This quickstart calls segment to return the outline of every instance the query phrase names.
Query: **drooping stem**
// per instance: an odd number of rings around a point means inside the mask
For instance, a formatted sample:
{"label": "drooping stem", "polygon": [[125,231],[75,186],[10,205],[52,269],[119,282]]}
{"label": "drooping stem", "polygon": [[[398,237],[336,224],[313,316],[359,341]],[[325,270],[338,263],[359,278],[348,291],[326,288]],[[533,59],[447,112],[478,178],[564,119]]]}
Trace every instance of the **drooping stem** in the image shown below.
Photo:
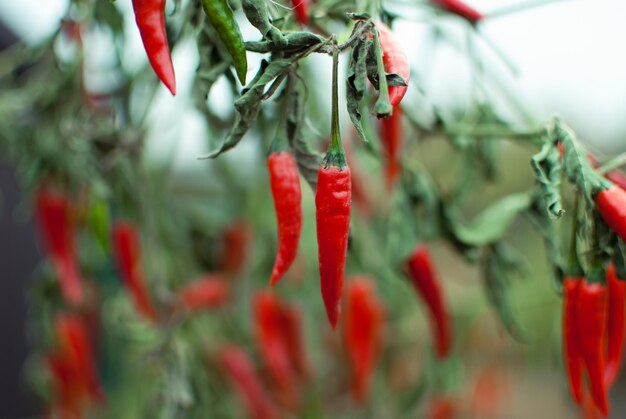
{"label": "drooping stem", "polygon": [[331,123],[331,133],[330,144],[323,162],[325,166],[331,165],[339,167],[343,167],[346,165],[345,156],[341,139],[339,120],[338,101],[338,71],[339,49],[335,48],[333,55],[332,86]]}

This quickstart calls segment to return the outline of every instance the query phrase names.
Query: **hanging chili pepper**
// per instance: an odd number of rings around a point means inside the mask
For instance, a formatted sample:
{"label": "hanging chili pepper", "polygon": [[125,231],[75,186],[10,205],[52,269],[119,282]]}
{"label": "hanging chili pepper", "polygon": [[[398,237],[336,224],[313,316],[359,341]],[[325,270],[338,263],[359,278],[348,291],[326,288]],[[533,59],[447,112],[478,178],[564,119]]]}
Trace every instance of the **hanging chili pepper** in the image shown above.
{"label": "hanging chili pepper", "polygon": [[309,21],[309,0],[292,0],[293,7],[295,16],[297,22],[304,26],[308,25]]}
{"label": "hanging chili pepper", "polygon": [[218,356],[220,365],[222,366],[231,383],[241,398],[251,418],[260,419],[277,419],[279,416],[278,412],[255,370],[252,362],[246,353],[243,349],[234,345],[228,345],[221,348]]}
{"label": "hanging chili pepper", "polygon": [[615,381],[621,368],[623,356],[626,330],[625,317],[626,285],[623,280],[618,279],[616,273],[615,266],[611,263],[608,267],[606,275],[608,295],[608,325],[607,360],[605,378],[607,388],[611,387]]}
{"label": "hanging chili pepper", "polygon": [[396,106],[392,114],[389,118],[380,120],[381,136],[383,145],[386,169],[386,187],[388,191],[392,190],[400,173],[400,156],[403,138],[402,111],[400,107]]}
{"label": "hanging chili pepper", "polygon": [[333,53],[332,119],[331,124],[331,141],[326,154],[318,170],[318,179],[315,198],[318,251],[321,286],[321,290],[328,318],[332,328],[336,328],[341,312],[341,303],[350,221],[351,199],[351,181],[350,170],[346,163],[345,155],[341,140],[339,127],[337,82],[338,64],[338,52]]}
{"label": "hanging chili pepper", "polygon": [[435,4],[441,8],[466,20],[473,25],[484,19],[484,15],[472,7],[465,3],[459,0],[432,0],[434,4]]}
{"label": "hanging chili pepper", "polygon": [[409,275],[415,289],[421,297],[428,307],[432,334],[435,336],[436,353],[439,358],[444,358],[449,354],[452,338],[450,320],[444,299],[443,292],[428,249],[425,244],[418,244],[414,251],[410,256],[407,262]]}
{"label": "hanging chili pepper", "polygon": [[279,390],[279,396],[284,405],[295,407],[298,403],[298,395],[296,391],[297,381],[287,347],[284,343],[281,327],[282,310],[281,303],[275,295],[267,290],[256,294],[253,301],[253,310],[256,340],[260,351],[269,371]]}
{"label": "hanging chili pepper", "polygon": [[604,220],[623,240],[626,240],[626,191],[617,186],[613,185],[610,188],[601,190],[596,196],[595,201],[597,209]]}
{"label": "hanging chili pepper", "polygon": [[600,419],[604,417],[595,404],[593,399],[590,393],[589,389],[585,388],[582,404],[583,416],[584,419]]}
{"label": "hanging chili pepper", "polygon": [[580,285],[578,300],[578,334],[582,337],[579,341],[580,349],[589,380],[592,397],[597,407],[607,416],[609,410],[607,394],[604,378],[606,363],[607,304],[607,289],[602,283],[582,281]]}
{"label": "hanging chili pepper", "polygon": [[383,60],[385,72],[389,74],[395,74],[403,79],[407,86],[389,86],[388,89],[390,105],[395,108],[401,101],[407,90],[410,77],[410,69],[406,55],[404,53],[397,43],[392,32],[387,25],[381,22],[376,22],[375,27],[379,34],[379,40],[383,55]]}
{"label": "hanging chili pepper", "polygon": [[285,138],[284,141],[275,141],[268,159],[268,167],[270,175],[270,182],[277,220],[278,228],[278,249],[270,280],[273,287],[282,277],[296,258],[302,223],[301,198],[301,192],[298,168],[295,159],[291,153],[286,150],[287,145]]}
{"label": "hanging chili pepper", "polygon": [[177,300],[182,308],[189,312],[193,312],[217,307],[225,302],[229,296],[229,288],[228,284],[224,279],[214,275],[209,274],[201,278],[186,285],[177,291],[176,295]]}
{"label": "hanging chili pepper", "polygon": [[353,399],[358,403],[363,403],[367,400],[369,386],[375,366],[382,339],[384,311],[375,294],[375,285],[369,278],[357,277],[348,282],[345,322],[343,330],[344,343],[352,372],[352,382],[351,387]]}
{"label": "hanging chili pepper", "polygon": [[40,234],[45,248],[52,261],[53,266],[59,279],[61,290],[66,302],[79,305],[83,299],[82,282],[76,260],[76,255],[74,239],[75,235],[74,226],[71,219],[72,204],[68,196],[62,193],[54,191],[46,186],[42,186],[37,190],[36,201],[36,216],[38,220]]}
{"label": "hanging chili pepper", "polygon": [[143,270],[141,264],[141,254],[139,233],[134,225],[126,221],[117,221],[113,227],[113,246],[114,254],[120,270],[121,275],[132,296],[137,311],[149,321],[156,322],[157,318],[157,314],[145,284],[145,280]]}
{"label": "hanging chili pepper", "polygon": [[578,298],[580,286],[584,279],[577,277],[566,277],[563,282],[563,317],[562,321],[563,347],[566,369],[568,376],[570,390],[575,403],[580,404],[582,400],[583,380],[582,382],[583,366],[583,360],[580,345],[580,338],[578,335]]}
{"label": "hanging chili pepper", "polygon": [[165,6],[165,0],[132,0],[133,8],[137,25],[150,63],[155,72],[159,78],[174,96],[176,93],[176,88],[175,75],[166,34],[164,10]]}
{"label": "hanging chili pepper", "polygon": [[428,412],[426,416],[427,419],[453,419],[457,412],[457,402],[450,397],[442,396],[436,396],[429,404]]}
{"label": "hanging chili pepper", "polygon": [[77,378],[76,373],[70,360],[66,354],[57,350],[53,352],[46,357],[47,366],[51,374],[54,396],[54,400],[50,407],[51,413],[58,413],[61,418],[82,418],[81,412],[85,404],[86,396],[80,382]]}
{"label": "hanging chili pepper", "polygon": [[223,234],[223,246],[219,263],[220,269],[226,273],[236,276],[241,272],[245,265],[247,259],[249,246],[251,239],[251,232],[246,222],[242,220],[235,220],[227,227]]}

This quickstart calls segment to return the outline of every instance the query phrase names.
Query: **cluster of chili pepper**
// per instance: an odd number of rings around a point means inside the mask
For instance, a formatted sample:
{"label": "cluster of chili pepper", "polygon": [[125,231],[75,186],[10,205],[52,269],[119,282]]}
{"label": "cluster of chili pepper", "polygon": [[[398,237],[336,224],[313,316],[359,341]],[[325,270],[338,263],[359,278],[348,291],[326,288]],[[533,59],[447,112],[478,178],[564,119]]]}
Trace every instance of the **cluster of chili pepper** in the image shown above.
{"label": "cluster of chili pepper", "polygon": [[357,402],[362,403],[367,399],[370,379],[373,373],[382,342],[383,324],[385,312],[383,305],[378,301],[375,291],[375,283],[367,277],[355,277],[350,280],[348,284],[345,322],[343,326],[343,337],[345,346],[352,372],[351,388],[353,399]]}
{"label": "cluster of chili pepper", "polygon": [[94,354],[86,327],[81,317],[75,314],[59,313],[54,320],[54,329],[56,341],[56,348],[47,357],[47,364],[51,374],[54,391],[54,399],[50,408],[51,412],[58,413],[61,417],[74,418],[82,417],[82,413],[89,404],[104,402],[104,395],[100,386]]}
{"label": "cluster of chili pepper", "polygon": [[282,301],[273,293],[269,291],[261,291],[254,296],[253,309],[256,342],[272,379],[276,387],[277,397],[282,405],[295,410],[300,402],[300,389],[308,369],[304,349],[299,312],[292,306]]}
{"label": "cluster of chili pepper", "polygon": [[423,243],[417,245],[409,257],[406,263],[406,271],[410,279],[413,286],[428,308],[431,330],[435,341],[436,355],[440,358],[444,358],[449,354],[452,343],[452,330],[451,321],[444,297],[443,290],[427,246]]}
{"label": "cluster of chili pepper", "polygon": [[626,191],[615,184],[606,189],[602,189],[597,195],[595,201],[597,210],[608,225],[610,227],[621,237],[621,239],[626,241]]}

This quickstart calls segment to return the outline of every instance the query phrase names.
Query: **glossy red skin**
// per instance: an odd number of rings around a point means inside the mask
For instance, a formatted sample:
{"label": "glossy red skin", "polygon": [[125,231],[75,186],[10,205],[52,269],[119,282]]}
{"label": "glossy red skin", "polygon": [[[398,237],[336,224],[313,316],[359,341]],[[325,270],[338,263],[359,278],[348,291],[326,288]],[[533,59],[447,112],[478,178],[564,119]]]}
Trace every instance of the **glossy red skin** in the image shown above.
{"label": "glossy red skin", "polygon": [[402,147],[403,137],[403,113],[400,107],[396,106],[393,111],[393,113],[389,118],[380,120],[380,135],[382,139],[385,158],[386,172],[386,187],[388,191],[392,190],[400,173],[400,155]]}
{"label": "glossy red skin", "polygon": [[432,0],[434,4],[445,10],[449,12],[457,15],[463,18],[469,22],[475,24],[481,20],[484,19],[484,15],[472,7],[463,2],[459,0]]}
{"label": "glossy red skin", "polygon": [[268,166],[270,177],[270,182],[278,225],[278,249],[270,280],[273,287],[282,277],[296,258],[301,231],[302,221],[301,198],[301,191],[299,175],[297,164],[292,154],[286,150],[270,154],[268,161]]}
{"label": "glossy red skin", "polygon": [[597,195],[595,200],[597,209],[604,220],[608,225],[612,229],[624,240],[626,240],[626,191],[617,186],[611,186],[610,188],[600,191]]}
{"label": "glossy red skin", "polygon": [[309,21],[309,0],[291,0],[294,8],[294,14],[296,18],[296,21],[302,25],[308,25]]}
{"label": "glossy red skin", "polygon": [[281,328],[282,304],[274,294],[268,291],[264,291],[256,294],[253,301],[253,310],[255,333],[258,346],[270,374],[279,389],[279,397],[286,406],[294,407],[298,405],[297,380],[288,349],[283,338],[283,332]]}
{"label": "glossy red skin", "polygon": [[256,419],[279,419],[278,411],[271,400],[255,370],[252,362],[244,350],[234,345],[229,345],[221,348],[220,352],[218,356],[220,364],[236,391],[242,399],[250,417]]}
{"label": "glossy red skin", "polygon": [[575,402],[580,405],[582,401],[583,391],[583,359],[580,350],[580,338],[577,331],[578,325],[578,299],[580,287],[583,279],[578,277],[566,277],[563,282],[563,321],[562,325],[563,329],[563,346],[564,356],[570,391]]}
{"label": "glossy red skin", "polygon": [[118,221],[113,228],[113,251],[124,283],[130,292],[137,310],[145,319],[153,322],[157,322],[157,313],[154,307],[148,291],[146,287],[145,279],[141,263],[141,254],[139,233],[134,225],[126,221]]}
{"label": "glossy red skin", "polygon": [[352,373],[352,382],[351,387],[353,399],[358,403],[362,403],[367,400],[371,378],[374,372],[382,339],[384,315],[384,309],[375,296],[375,285],[369,278],[359,277],[351,280],[348,284],[346,310],[343,328],[343,339]]}
{"label": "glossy red skin", "polygon": [[328,319],[333,329],[337,326],[341,312],[341,305],[350,221],[351,203],[351,176],[349,167],[340,168],[333,166],[325,167],[321,164],[318,171],[318,180],[315,199],[318,251],[321,286],[321,291]]}
{"label": "glossy red skin", "polygon": [[172,95],[176,95],[176,88],[175,75],[168,44],[165,23],[164,9],[166,0],[132,0],[133,8],[137,25],[150,63],[155,72],[160,79],[170,91]]}
{"label": "glossy red skin", "polygon": [[580,348],[589,380],[592,397],[596,405],[604,415],[608,417],[609,406],[604,378],[606,363],[607,308],[607,288],[602,284],[583,281],[580,285],[578,300],[578,317],[577,315]]}
{"label": "glossy red skin", "polygon": [[59,279],[62,293],[65,301],[71,304],[80,304],[83,299],[83,291],[82,282],[76,260],[75,239],[75,232],[71,218],[72,204],[69,197],[64,194],[45,187],[39,187],[36,198],[36,216],[38,221],[40,233],[45,249],[52,261],[53,267]]}
{"label": "glossy red skin", "polygon": [[605,380],[607,388],[611,387],[617,378],[621,368],[623,357],[625,338],[625,315],[626,285],[624,281],[617,278],[615,266],[610,263],[606,273],[608,293],[608,331],[607,354],[607,361],[605,373]]}
{"label": "glossy red skin", "polygon": [[439,359],[445,358],[449,354],[451,347],[452,336],[450,320],[442,289],[427,246],[423,244],[419,244],[410,256],[408,262],[408,270],[410,278],[415,289],[426,304],[428,308],[430,318],[431,330],[435,339],[436,354]]}
{"label": "glossy red skin", "polygon": [[[383,62],[386,74],[396,74],[402,78],[408,85],[410,78],[410,67],[406,56],[397,43],[390,28],[382,22],[377,22],[375,26],[379,33],[379,40],[383,53]],[[390,104],[395,107],[400,103],[408,88],[408,86],[389,86],[388,89]]]}
{"label": "glossy red skin", "polygon": [[230,291],[228,283],[222,278],[212,275],[207,275],[199,279],[186,285],[177,291],[177,298],[183,308],[189,312],[199,311],[214,308],[219,306],[226,302],[229,297]]}

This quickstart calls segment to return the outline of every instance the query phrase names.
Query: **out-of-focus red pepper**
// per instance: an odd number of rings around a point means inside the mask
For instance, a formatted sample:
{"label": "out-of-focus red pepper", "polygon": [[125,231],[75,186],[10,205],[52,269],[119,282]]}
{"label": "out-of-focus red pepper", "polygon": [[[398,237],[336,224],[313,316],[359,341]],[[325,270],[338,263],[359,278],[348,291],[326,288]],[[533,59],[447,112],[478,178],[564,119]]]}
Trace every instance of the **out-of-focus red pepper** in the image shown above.
{"label": "out-of-focus red pepper", "polygon": [[228,345],[221,348],[218,356],[220,364],[224,370],[234,388],[242,399],[250,417],[256,419],[275,419],[279,418],[278,412],[269,395],[266,391],[254,368],[253,363],[243,349],[234,345]]}
{"label": "out-of-focus red pepper", "polygon": [[66,302],[73,304],[81,304],[83,297],[82,283],[76,259],[74,226],[72,222],[72,204],[70,198],[61,192],[55,191],[46,186],[42,186],[37,190],[36,201],[36,212],[42,241],[59,279],[62,293]]}
{"label": "out-of-focus red pepper", "polygon": [[503,417],[503,406],[508,396],[509,388],[509,382],[501,367],[495,364],[482,368],[477,375],[474,382],[471,405],[472,417],[484,419],[492,418],[496,419]]}
{"label": "out-of-focus red pepper", "polygon": [[626,285],[624,281],[617,278],[616,270],[614,264],[609,264],[606,275],[608,294],[608,324],[607,361],[605,375],[605,379],[607,388],[611,387],[618,376],[622,364],[626,331],[625,318]]}
{"label": "out-of-focus red pepper", "polygon": [[396,41],[390,28],[382,22],[378,22],[374,25],[379,34],[379,40],[383,55],[383,62],[386,73],[392,74],[396,74],[404,80],[407,86],[389,86],[388,91],[390,104],[394,107],[394,113],[397,111],[395,110],[403,98],[407,90],[410,77],[410,67],[406,56],[404,52]]}
{"label": "out-of-focus red pepper", "polygon": [[225,279],[216,275],[208,274],[197,280],[187,284],[176,292],[177,300],[180,306],[185,310],[189,312],[199,311],[216,307],[224,303],[229,298],[229,286]]}
{"label": "out-of-focus red pepper", "polygon": [[566,277],[563,282],[563,316],[562,320],[563,348],[570,391],[575,402],[579,405],[582,401],[583,383],[583,360],[580,345],[580,339],[578,331],[578,300],[580,285],[584,279],[577,277]]}
{"label": "out-of-focus red pepper", "polygon": [[593,399],[588,388],[585,388],[583,395],[582,401],[582,405],[583,415],[584,419],[601,419],[604,417],[601,412],[595,404]]}
{"label": "out-of-focus red pepper", "polygon": [[466,20],[472,24],[475,24],[484,19],[484,15],[472,7],[465,3],[459,0],[432,0],[433,3],[441,8]]}
{"label": "out-of-focus red pepper", "polygon": [[223,246],[219,263],[220,269],[224,272],[235,276],[239,274],[243,268],[247,259],[249,244],[251,240],[251,233],[247,224],[241,220],[237,220],[228,226],[223,235]]}
{"label": "out-of-focus red pepper", "polygon": [[367,277],[356,277],[349,281],[347,296],[345,319],[343,330],[344,343],[352,372],[352,382],[351,387],[353,399],[360,404],[367,399],[370,380],[374,371],[378,354],[382,341],[384,314],[384,308],[375,295],[375,284]]}
{"label": "out-of-focus red pepper", "polygon": [[442,396],[437,396],[432,400],[430,401],[426,416],[427,419],[453,419],[457,412],[457,404],[455,400],[450,397]]}
{"label": "out-of-focus red pepper", "polygon": [[382,140],[385,158],[386,174],[386,187],[388,191],[392,190],[400,173],[400,157],[403,139],[403,124],[402,126],[403,114],[402,110],[398,105],[393,109],[393,113],[389,118],[380,120],[380,136]]}
{"label": "out-of-focus red pepper", "polygon": [[290,359],[293,368],[298,375],[300,379],[304,379],[309,373],[309,368],[305,352],[304,339],[302,328],[302,320],[299,310],[293,306],[283,304],[280,314],[279,330],[281,330],[281,337],[283,344],[287,349]]}
{"label": "out-of-focus red pepper", "polygon": [[143,317],[152,322],[156,322],[158,317],[146,286],[145,279],[141,263],[141,253],[139,233],[135,226],[129,222],[125,221],[117,221],[113,227],[113,250],[124,282],[130,292],[137,310]]}
{"label": "out-of-focus red pepper", "polygon": [[610,188],[602,190],[597,194],[595,201],[597,209],[604,220],[622,239],[626,241],[626,191],[617,186],[611,186]]}

